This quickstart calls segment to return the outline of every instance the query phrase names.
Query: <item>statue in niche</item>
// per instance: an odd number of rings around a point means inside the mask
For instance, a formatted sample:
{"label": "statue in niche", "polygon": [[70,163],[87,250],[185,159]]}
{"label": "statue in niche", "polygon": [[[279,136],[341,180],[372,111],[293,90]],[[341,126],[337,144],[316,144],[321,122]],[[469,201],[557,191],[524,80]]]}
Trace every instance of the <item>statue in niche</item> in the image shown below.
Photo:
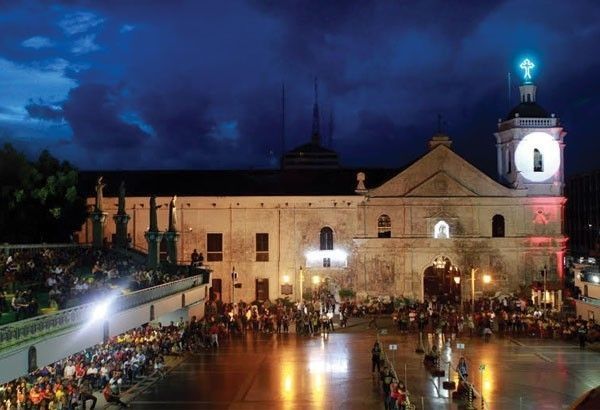
{"label": "statue in niche", "polygon": [[434,238],[438,238],[447,239],[450,237],[449,230],[449,225],[444,221],[440,221],[435,225],[434,230]]}
{"label": "statue in niche", "polygon": [[177,230],[177,220],[176,209],[176,205],[177,195],[173,196],[169,204],[169,216],[168,227],[168,231],[172,232],[176,232]]}
{"label": "statue in niche", "polygon": [[95,210],[101,212],[103,209],[103,190],[106,185],[103,181],[103,177],[101,176],[100,176],[97,181],[95,188],[96,192],[96,197]]}
{"label": "statue in niche", "polygon": [[126,182],[122,181],[119,187],[118,208],[118,214],[120,215],[125,214],[125,195],[126,197],[125,183]]}

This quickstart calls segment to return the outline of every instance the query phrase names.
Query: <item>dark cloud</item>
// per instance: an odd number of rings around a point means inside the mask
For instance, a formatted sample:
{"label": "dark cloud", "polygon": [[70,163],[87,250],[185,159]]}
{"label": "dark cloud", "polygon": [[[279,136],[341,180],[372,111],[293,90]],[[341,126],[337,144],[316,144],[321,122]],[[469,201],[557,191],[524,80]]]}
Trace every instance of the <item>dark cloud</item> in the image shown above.
{"label": "dark cloud", "polygon": [[69,122],[73,131],[73,137],[75,142],[85,148],[93,150],[104,150],[109,151],[134,148],[142,150],[148,135],[137,125],[127,123],[121,119],[120,115],[124,108],[121,104],[121,97],[118,90],[103,84],[84,84],[72,90],[63,106],[65,119]]}
{"label": "dark cloud", "polygon": [[33,102],[25,106],[29,116],[32,118],[55,122],[62,121],[64,117],[62,109],[60,106],[50,104],[46,104],[42,102],[37,103]]}
{"label": "dark cloud", "polygon": [[[65,101],[63,116],[72,131],[72,144],[62,152],[82,167],[181,168],[185,167],[220,168],[266,167],[275,165],[281,149],[281,83],[286,82],[286,148],[306,142],[310,136],[313,76],[319,76],[323,134],[327,134],[329,114],[335,108],[334,146],[346,166],[403,166],[425,152],[425,143],[436,130],[437,114],[441,114],[458,152],[486,172],[494,174],[496,121],[509,111],[506,86],[507,72],[514,73],[512,95],[517,96],[518,61],[525,53],[535,57],[538,66],[535,73],[540,103],[549,111],[558,113],[569,133],[566,152],[568,173],[582,170],[594,163],[589,153],[597,151],[593,121],[598,109],[598,71],[600,56],[594,51],[600,41],[600,6],[595,1],[554,2],[550,8],[545,0],[455,3],[441,0],[378,2],[320,1],[261,1],[245,2],[147,1],[142,8],[137,1],[103,2],[68,0],[50,9],[40,2],[28,2],[26,7],[8,7],[0,38],[4,57],[25,66],[60,58],[65,64],[64,75],[78,82]],[[30,117],[57,121],[61,111],[48,104],[23,102]],[[55,47],[35,49],[22,46],[23,41],[35,37],[48,38]],[[48,128],[48,138],[59,138],[56,129]],[[64,98],[43,96],[48,101]]]}

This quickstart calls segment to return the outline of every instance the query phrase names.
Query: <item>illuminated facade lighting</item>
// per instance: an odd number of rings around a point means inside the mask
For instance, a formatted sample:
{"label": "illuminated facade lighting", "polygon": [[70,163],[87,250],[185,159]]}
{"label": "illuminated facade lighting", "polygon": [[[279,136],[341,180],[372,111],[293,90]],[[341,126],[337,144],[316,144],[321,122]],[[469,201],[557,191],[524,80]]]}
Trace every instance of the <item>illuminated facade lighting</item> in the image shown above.
{"label": "illuminated facade lighting", "polygon": [[305,253],[306,259],[306,267],[323,267],[323,259],[329,259],[331,263],[331,267],[346,267],[348,255],[346,251],[339,249],[335,249],[331,250],[321,250],[309,251]]}

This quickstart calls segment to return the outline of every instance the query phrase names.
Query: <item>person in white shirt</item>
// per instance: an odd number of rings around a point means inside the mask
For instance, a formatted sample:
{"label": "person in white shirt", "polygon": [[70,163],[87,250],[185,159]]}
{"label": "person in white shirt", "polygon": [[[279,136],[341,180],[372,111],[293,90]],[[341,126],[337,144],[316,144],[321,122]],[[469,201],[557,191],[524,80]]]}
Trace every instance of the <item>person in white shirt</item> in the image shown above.
{"label": "person in white shirt", "polygon": [[71,361],[68,361],[66,366],[65,366],[63,375],[65,379],[72,380],[75,374],[75,367]]}

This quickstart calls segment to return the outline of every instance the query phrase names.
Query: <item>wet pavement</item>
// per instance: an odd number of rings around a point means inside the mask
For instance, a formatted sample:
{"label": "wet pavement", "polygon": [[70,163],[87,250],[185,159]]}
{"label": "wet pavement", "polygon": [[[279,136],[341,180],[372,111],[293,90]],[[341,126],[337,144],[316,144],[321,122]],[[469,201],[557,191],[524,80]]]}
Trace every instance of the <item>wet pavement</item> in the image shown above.
{"label": "wet pavement", "polygon": [[[136,397],[131,403],[134,409],[339,409],[384,409],[379,385],[371,373],[370,350],[375,339],[379,337],[400,378],[406,380],[415,408],[436,409],[449,409],[458,408],[441,386],[445,378],[432,378],[422,365],[422,355],[416,354],[417,335],[401,335],[388,325],[388,334],[378,335],[362,322],[343,331],[337,331],[327,336],[267,335],[263,334],[232,337],[230,340],[222,341],[219,349],[202,351],[187,358],[164,378]],[[546,340],[497,338],[486,344],[480,339],[466,337],[458,341],[465,344],[465,350],[457,350],[454,342],[450,357],[455,367],[461,352],[468,360],[470,377],[478,391],[483,391],[487,409],[564,409],[588,389],[600,385],[600,353],[580,349],[575,345],[552,340]],[[398,344],[398,351],[389,350],[389,344]],[[485,371],[479,372],[481,363],[485,365]],[[477,408],[481,408],[481,400],[477,399]],[[453,371],[452,379],[458,378]]]}

